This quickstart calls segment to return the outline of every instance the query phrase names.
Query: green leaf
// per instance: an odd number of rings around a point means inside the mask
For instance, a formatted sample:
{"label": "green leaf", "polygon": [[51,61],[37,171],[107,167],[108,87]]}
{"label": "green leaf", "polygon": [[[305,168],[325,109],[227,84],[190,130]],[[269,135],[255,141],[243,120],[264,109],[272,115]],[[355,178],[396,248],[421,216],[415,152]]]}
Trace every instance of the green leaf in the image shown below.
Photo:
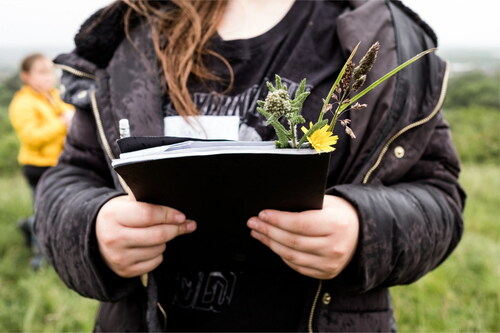
{"label": "green leaf", "polygon": [[300,124],[305,122],[305,118],[299,114],[294,118],[295,125],[296,124]]}
{"label": "green leaf", "polygon": [[273,123],[273,122],[277,122],[279,118],[275,115],[274,114],[270,114],[270,115],[267,120],[266,123],[266,125],[269,125]]}
{"label": "green leaf", "polygon": [[305,92],[306,84],[306,78],[304,78],[300,83],[295,95],[295,97],[296,99],[298,95],[299,96],[303,93]]}
{"label": "green leaf", "polygon": [[271,115],[271,114],[267,112],[264,108],[260,107],[257,107],[256,110],[264,116],[266,117],[266,119],[270,117]]}
{"label": "green leaf", "polygon": [[304,117],[299,114],[296,114],[289,118],[289,122],[292,124],[297,124],[304,123],[305,121]]}
{"label": "green leaf", "polygon": [[276,89],[283,89],[282,85],[282,81],[280,76],[276,74],[275,75]]}
{"label": "green leaf", "polygon": [[276,89],[272,84],[271,82],[267,81],[266,84],[268,88],[269,92],[273,92],[277,90]]}
{"label": "green leaf", "polygon": [[342,112],[346,109],[352,104],[386,80],[394,75],[401,70],[414,62],[418,60],[422,57],[436,50],[436,48],[431,48],[420,53],[395,68],[377,80],[360,92],[353,97],[351,97],[349,103],[343,104],[338,111]]}
{"label": "green leaf", "polygon": [[304,102],[306,98],[310,95],[310,92],[304,92],[299,95],[295,95],[297,96],[291,101],[291,104],[297,106],[301,106]]}
{"label": "green leaf", "polygon": [[281,146],[283,148],[285,148],[289,146],[288,140],[289,141],[290,134],[280,122],[276,121],[275,120],[272,124],[273,128],[274,128]]}

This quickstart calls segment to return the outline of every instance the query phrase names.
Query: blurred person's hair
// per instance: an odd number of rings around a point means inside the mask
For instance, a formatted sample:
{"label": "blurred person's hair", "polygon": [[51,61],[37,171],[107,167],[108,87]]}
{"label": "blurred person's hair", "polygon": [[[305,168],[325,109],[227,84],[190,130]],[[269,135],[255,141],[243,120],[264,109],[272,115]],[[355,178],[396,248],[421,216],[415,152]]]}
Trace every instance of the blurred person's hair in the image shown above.
{"label": "blurred person's hair", "polygon": [[21,62],[20,69],[22,73],[29,73],[31,70],[35,62],[40,59],[45,59],[47,58],[44,54],[40,53],[35,53],[25,56]]}

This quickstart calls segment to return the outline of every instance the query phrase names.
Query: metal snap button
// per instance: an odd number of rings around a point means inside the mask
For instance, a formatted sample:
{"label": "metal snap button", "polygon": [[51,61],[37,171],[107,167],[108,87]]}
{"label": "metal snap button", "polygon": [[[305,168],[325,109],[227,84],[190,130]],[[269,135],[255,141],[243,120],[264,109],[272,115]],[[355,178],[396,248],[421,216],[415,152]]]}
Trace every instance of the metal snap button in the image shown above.
{"label": "metal snap button", "polygon": [[82,99],[87,96],[87,92],[86,90],[82,90],[84,91],[80,91],[77,95],[77,98],[80,99]]}
{"label": "metal snap button", "polygon": [[323,294],[322,300],[323,304],[328,305],[331,301],[331,295],[327,292]]}
{"label": "metal snap button", "polygon": [[395,146],[394,153],[395,157],[399,159],[404,157],[405,153],[405,149],[401,146],[397,146],[396,148]]}

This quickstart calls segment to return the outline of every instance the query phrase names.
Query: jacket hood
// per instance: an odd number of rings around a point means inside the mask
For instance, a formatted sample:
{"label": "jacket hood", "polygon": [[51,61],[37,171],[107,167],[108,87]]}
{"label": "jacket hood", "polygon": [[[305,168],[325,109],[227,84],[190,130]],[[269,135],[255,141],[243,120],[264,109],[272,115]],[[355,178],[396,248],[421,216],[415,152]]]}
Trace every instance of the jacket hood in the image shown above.
{"label": "jacket hood", "polygon": [[93,63],[100,68],[105,68],[112,57],[114,52],[125,36],[124,27],[124,22],[123,18],[128,6],[122,2],[116,2],[109,6],[102,8],[89,17],[82,25],[79,30],[74,39],[76,48],[75,51],[77,55]]}

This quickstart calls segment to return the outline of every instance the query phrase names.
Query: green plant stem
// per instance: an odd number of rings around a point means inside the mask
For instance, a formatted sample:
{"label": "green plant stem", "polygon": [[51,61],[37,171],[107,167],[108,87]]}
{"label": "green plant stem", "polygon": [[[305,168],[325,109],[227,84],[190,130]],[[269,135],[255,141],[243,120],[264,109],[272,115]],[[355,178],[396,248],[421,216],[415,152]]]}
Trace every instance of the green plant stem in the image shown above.
{"label": "green plant stem", "polygon": [[339,112],[340,106],[340,104],[339,104],[336,109],[333,116],[332,121],[328,129],[331,133],[334,133],[335,126],[337,121],[339,117],[339,116],[343,113]]}
{"label": "green plant stem", "polygon": [[342,112],[359,99],[372,90],[387,79],[391,77],[401,70],[419,59],[424,56],[436,50],[436,48],[431,48],[420,53],[395,68],[374,82],[373,83],[350,99],[349,103],[343,104],[340,108],[340,112]]}
{"label": "green plant stem", "polygon": [[291,140],[292,148],[296,148],[297,146],[297,131],[296,124],[291,124],[290,122],[291,136]]}
{"label": "green plant stem", "polygon": [[333,133],[334,129],[335,129],[336,123],[338,119],[343,112],[341,112],[339,111],[341,106],[342,106],[345,99],[348,95],[350,92],[350,86],[343,94],[341,99],[338,102],[337,108],[333,114],[332,122],[330,124],[328,130]]}

